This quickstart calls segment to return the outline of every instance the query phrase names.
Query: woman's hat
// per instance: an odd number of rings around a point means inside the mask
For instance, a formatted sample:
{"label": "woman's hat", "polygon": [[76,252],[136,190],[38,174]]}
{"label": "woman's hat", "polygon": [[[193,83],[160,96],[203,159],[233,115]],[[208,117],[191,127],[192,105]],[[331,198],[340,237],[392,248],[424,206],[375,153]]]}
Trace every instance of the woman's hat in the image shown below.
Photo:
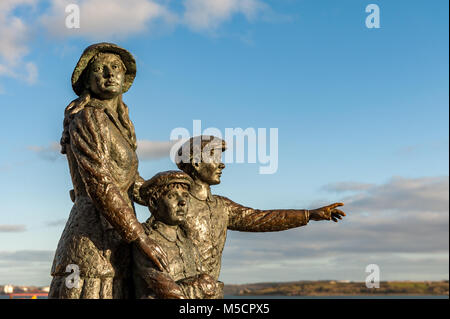
{"label": "woman's hat", "polygon": [[101,52],[106,53],[113,53],[119,55],[127,70],[126,70],[123,87],[123,93],[125,93],[131,86],[136,75],[136,61],[130,52],[112,43],[97,43],[99,44],[94,44],[86,48],[80,58],[73,72],[71,80],[74,92],[79,96],[82,94],[85,88],[84,83],[86,73],[86,69],[91,59],[97,54]]}

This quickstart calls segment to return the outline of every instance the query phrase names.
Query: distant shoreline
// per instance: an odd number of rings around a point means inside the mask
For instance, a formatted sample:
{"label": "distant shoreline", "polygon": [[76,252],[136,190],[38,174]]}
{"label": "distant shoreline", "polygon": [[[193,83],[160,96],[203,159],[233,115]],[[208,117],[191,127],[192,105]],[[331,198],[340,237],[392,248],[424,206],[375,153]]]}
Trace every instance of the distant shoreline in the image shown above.
{"label": "distant shoreline", "polygon": [[[444,298],[449,296],[449,280],[435,281],[384,281],[380,282],[380,288],[367,288],[364,282],[338,281],[330,280],[328,281],[305,281],[283,282],[273,282],[246,284],[225,284],[224,291],[224,295],[233,298],[304,298],[308,297],[313,298],[369,298],[396,297],[421,298],[437,296]],[[14,293],[47,293],[49,287],[4,285],[0,285],[0,296],[10,296],[2,289],[6,286],[10,286],[14,287]]]}
{"label": "distant shoreline", "polygon": [[366,297],[385,296],[449,296],[449,280],[437,281],[382,281],[379,288],[367,288],[365,282],[337,281],[331,280],[329,281],[312,281],[280,282],[232,285],[225,285],[224,295],[247,296],[282,296],[319,297],[349,297],[362,296]]}

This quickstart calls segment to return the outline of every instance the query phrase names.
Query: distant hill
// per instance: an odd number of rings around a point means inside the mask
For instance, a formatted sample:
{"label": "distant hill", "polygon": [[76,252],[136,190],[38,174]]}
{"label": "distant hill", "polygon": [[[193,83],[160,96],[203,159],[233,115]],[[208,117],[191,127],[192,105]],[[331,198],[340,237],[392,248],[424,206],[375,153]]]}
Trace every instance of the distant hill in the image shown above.
{"label": "distant hill", "polygon": [[235,285],[225,285],[224,292],[225,295],[254,296],[269,296],[273,295],[284,296],[323,296],[368,295],[444,295],[449,295],[449,281],[423,281],[419,282],[411,281],[384,281],[380,282],[380,288],[375,288],[371,289],[367,288],[364,282],[323,281],[298,281],[296,282],[284,282],[262,283]]}

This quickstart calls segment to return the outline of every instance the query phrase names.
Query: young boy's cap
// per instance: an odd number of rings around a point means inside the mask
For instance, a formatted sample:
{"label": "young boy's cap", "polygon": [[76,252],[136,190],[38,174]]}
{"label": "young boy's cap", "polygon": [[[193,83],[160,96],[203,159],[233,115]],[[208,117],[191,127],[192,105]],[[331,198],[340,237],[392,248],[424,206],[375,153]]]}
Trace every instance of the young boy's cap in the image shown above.
{"label": "young boy's cap", "polygon": [[167,171],[161,172],[157,174],[143,184],[140,189],[140,194],[141,198],[147,201],[152,194],[160,188],[173,183],[179,183],[184,184],[190,187],[193,181],[189,175],[182,171],[174,170],[170,170],[172,171]]}
{"label": "young boy's cap", "polygon": [[182,145],[178,150],[175,157],[175,162],[179,168],[183,170],[185,165],[189,165],[194,158],[198,159],[202,158],[202,153],[205,146],[207,146],[211,149],[220,149],[223,153],[226,149],[226,142],[220,138],[214,136],[206,135],[202,135],[198,136],[192,137],[182,144]]}

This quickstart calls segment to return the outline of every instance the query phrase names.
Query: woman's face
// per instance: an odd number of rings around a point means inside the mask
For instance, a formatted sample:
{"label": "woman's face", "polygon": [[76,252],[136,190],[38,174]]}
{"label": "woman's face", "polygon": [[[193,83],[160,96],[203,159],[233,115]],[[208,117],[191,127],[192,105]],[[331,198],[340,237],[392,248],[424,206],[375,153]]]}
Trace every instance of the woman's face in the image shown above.
{"label": "woman's face", "polygon": [[122,93],[125,74],[126,71],[121,60],[117,55],[109,53],[101,53],[93,62],[91,66],[87,84],[88,89],[96,96],[103,99],[110,99],[116,97]]}

